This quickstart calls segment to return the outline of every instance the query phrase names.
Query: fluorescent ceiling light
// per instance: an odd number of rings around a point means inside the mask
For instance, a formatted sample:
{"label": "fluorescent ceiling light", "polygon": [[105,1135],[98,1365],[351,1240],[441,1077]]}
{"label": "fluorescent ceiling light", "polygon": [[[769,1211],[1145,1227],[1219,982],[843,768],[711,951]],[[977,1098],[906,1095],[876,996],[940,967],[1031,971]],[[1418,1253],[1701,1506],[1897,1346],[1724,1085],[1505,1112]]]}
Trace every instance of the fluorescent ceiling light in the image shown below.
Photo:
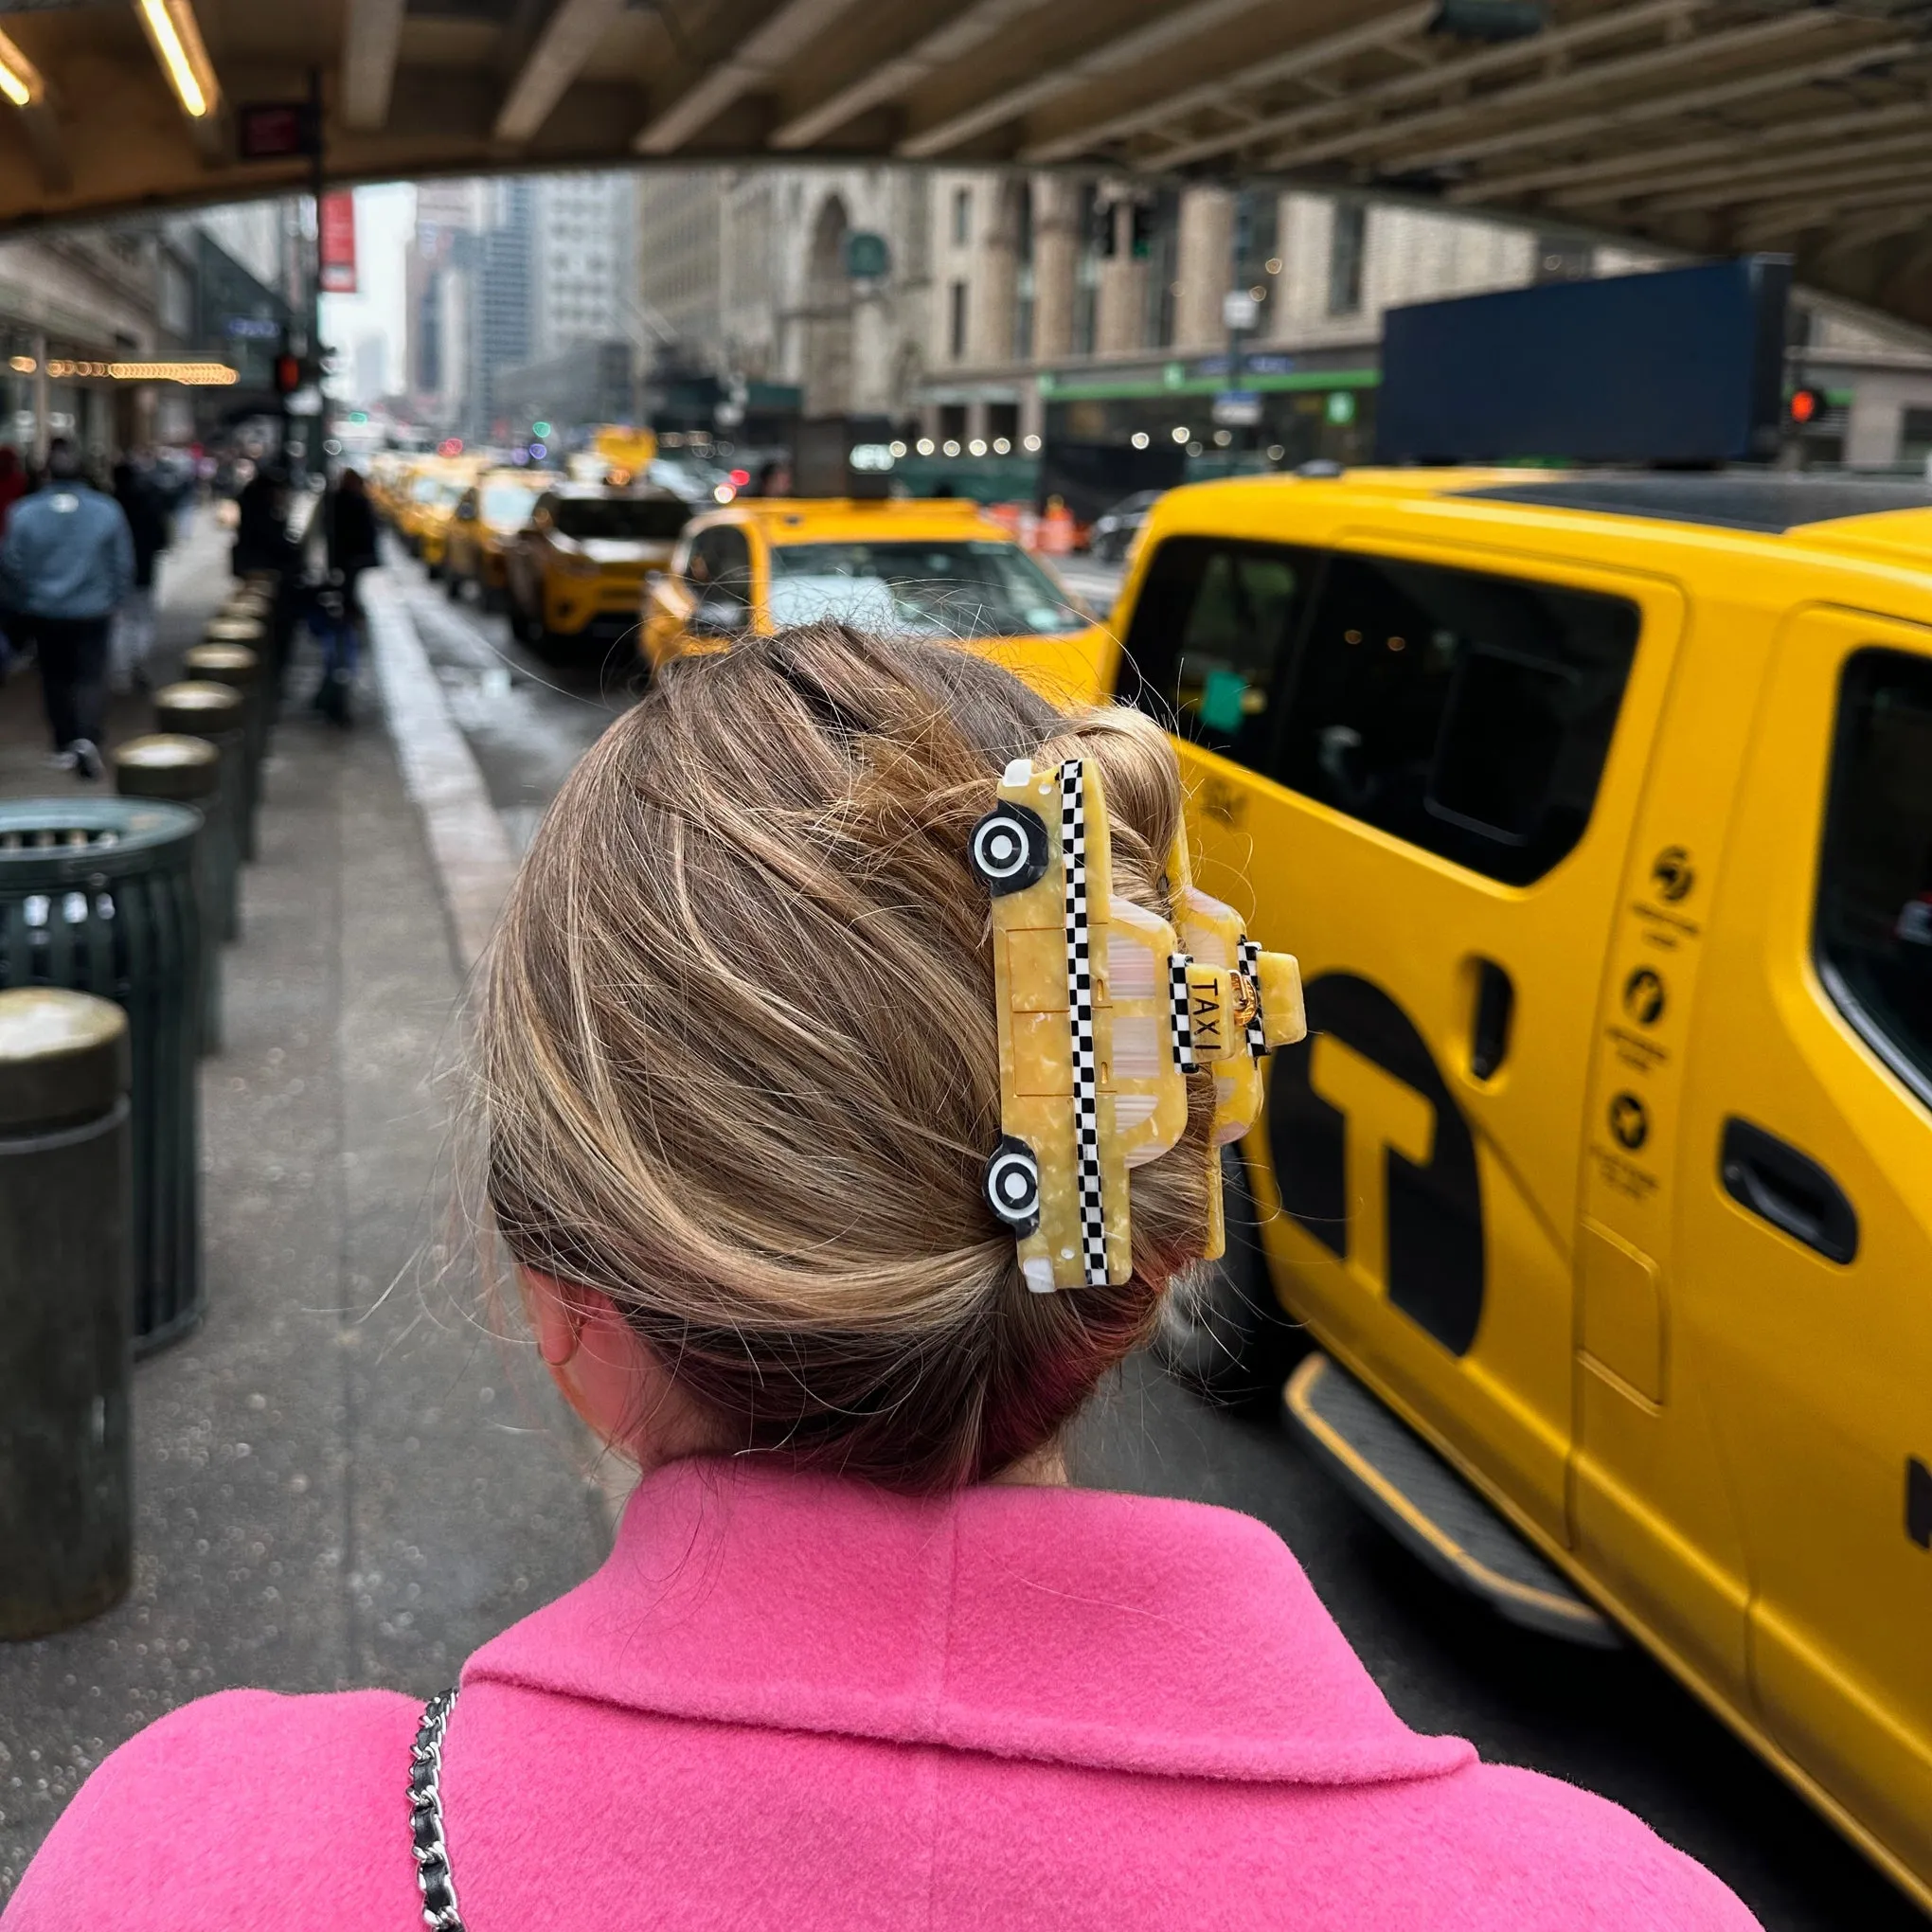
{"label": "fluorescent ceiling light", "polygon": [[134,0],[156,54],[184,111],[193,119],[203,119],[213,111],[219,92],[189,0]]}
{"label": "fluorescent ceiling light", "polygon": [[0,93],[16,107],[24,108],[36,104],[44,96],[44,83],[36,68],[4,32],[0,32]]}

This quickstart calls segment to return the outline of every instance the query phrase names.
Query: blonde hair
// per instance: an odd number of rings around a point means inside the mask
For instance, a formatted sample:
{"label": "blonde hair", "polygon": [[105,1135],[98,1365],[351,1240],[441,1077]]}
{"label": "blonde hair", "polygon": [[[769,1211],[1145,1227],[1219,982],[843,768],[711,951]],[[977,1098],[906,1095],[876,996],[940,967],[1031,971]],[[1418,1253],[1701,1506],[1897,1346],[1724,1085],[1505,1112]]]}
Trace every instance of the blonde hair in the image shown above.
{"label": "blonde hair", "polygon": [[1182,806],[1173,751],[1154,724],[1125,709],[1063,715],[975,653],[816,623],[672,663],[573,770],[525,858],[489,962],[478,1052],[491,1208],[509,1254],[529,1269],[604,1292],[732,1449],[765,1451],[911,1490],[937,1490],[993,1474],[1051,1442],[1108,1369],[1150,1334],[1168,1281],[1203,1249],[1212,1077],[1191,1079],[1190,1129],[1177,1149],[1132,1176],[1133,1274],[1125,1285],[1033,1295],[1023,1285],[1012,1238],[984,1203],[983,1166],[998,1136],[1000,1099],[988,901],[965,864],[967,837],[1011,757],[1092,759],[1101,771],[1113,818],[1115,890],[1169,916],[1163,868]]}

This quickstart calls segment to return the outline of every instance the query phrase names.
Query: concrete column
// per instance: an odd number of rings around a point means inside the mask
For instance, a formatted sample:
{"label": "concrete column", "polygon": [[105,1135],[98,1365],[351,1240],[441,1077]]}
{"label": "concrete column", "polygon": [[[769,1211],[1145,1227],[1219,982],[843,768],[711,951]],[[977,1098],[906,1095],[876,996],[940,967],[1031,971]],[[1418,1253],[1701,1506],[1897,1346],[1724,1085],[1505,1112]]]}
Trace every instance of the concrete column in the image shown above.
{"label": "concrete column", "polygon": [[1113,209],[1115,254],[1101,260],[1096,296],[1096,352],[1130,352],[1145,346],[1146,292],[1149,263],[1132,259],[1132,207],[1125,200],[1117,202]]}
{"label": "concrete column", "polygon": [[1033,250],[1034,290],[1033,360],[1050,364],[1073,352],[1078,264],[1084,240],[1079,228],[1081,202],[1080,183],[1069,176],[1042,174],[1033,178],[1034,236]]}
{"label": "concrete column", "polygon": [[1179,206],[1176,279],[1180,287],[1175,305],[1175,349],[1190,352],[1208,352],[1225,346],[1226,333],[1222,318],[1222,296],[1231,285],[1234,196],[1226,188],[1192,186],[1182,192]]}
{"label": "concrete column", "polygon": [[968,361],[980,366],[1004,364],[1012,360],[1017,278],[1018,216],[1016,203],[1017,183],[988,181],[982,189],[993,197],[990,218],[983,228],[972,273],[967,340]]}

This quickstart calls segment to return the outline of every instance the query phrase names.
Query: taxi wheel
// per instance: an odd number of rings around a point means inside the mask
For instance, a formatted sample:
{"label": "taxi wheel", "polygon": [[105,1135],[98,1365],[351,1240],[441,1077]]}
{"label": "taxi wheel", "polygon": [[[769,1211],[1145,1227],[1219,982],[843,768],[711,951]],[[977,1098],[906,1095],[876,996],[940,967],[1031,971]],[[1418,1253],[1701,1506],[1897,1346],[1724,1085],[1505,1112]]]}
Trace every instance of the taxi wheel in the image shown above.
{"label": "taxi wheel", "polygon": [[1245,1164],[1235,1146],[1222,1150],[1226,1243],[1225,1255],[1175,1287],[1168,1297],[1153,1345],[1155,1357],[1170,1374],[1206,1398],[1229,1406],[1274,1404],[1290,1368],[1312,1345],[1307,1333],[1283,1314],[1272,1287]]}

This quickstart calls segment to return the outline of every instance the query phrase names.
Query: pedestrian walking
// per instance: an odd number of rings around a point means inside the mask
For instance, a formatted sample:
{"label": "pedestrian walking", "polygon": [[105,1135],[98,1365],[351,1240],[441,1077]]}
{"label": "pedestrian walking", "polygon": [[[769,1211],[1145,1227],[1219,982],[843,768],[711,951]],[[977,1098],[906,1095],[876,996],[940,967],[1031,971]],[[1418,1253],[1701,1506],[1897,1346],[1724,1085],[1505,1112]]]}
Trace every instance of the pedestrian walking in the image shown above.
{"label": "pedestrian walking", "polygon": [[[1613,1803],[1409,1728],[1389,1707],[1274,1531],[1229,1510],[1071,1487],[1062,1444],[1088,1396],[1154,1328],[1175,1282],[1211,1245],[1215,1069],[1164,1063],[1189,1092],[1127,1175],[1109,1094],[1091,1184],[1074,1178],[1077,1082],[1055,1085],[1048,1011],[1014,1012],[1010,956],[995,958],[988,893],[1042,880],[1064,809],[1130,930],[1161,932],[1184,797],[1172,746],[1136,711],[1056,712],[992,661],[932,641],[871,639],[827,622],[672,661],[574,768],[525,858],[485,969],[476,1086],[486,1197],[534,1331],[535,1351],[589,1430],[643,1472],[608,1563],[587,1583],[488,1642],[426,1707],[392,1690],[287,1698],[233,1690],[177,1709],[108,1758],[56,1826],[13,1897],[4,1932],[115,1926],[402,1925],[418,1901],[430,1925],[787,1928],[1137,1932],[1155,1927],[1748,1932],[1756,1922],[1722,1885]],[[1102,1215],[1101,1263],[1040,1279],[1013,1179],[999,1034],[1025,1020],[1028,1120],[1059,1104],[1065,1154],[1034,1164],[1056,1224]],[[1085,942],[1083,892],[1058,954],[1024,954],[1029,1000]],[[470,1587],[456,1547],[429,1571],[415,1627],[430,1641],[435,1583]],[[1073,806],[1018,817],[1009,760]]]}
{"label": "pedestrian walking", "polygon": [[63,438],[49,447],[45,486],[15,502],[0,545],[0,579],[4,599],[37,651],[55,765],[89,779],[100,777],[113,616],[134,583],[134,553],[127,518],[115,499],[83,481],[80,459]]}
{"label": "pedestrian walking", "polygon": [[350,723],[350,705],[367,620],[358,591],[361,575],[379,562],[376,522],[362,474],[351,467],[343,470],[329,496],[324,512],[327,571],[333,608],[323,605],[317,629],[324,654],[322,675],[313,701],[314,707],[339,724]]}
{"label": "pedestrian walking", "polygon": [[116,615],[112,651],[112,687],[119,693],[150,686],[148,664],[155,634],[154,580],[158,556],[170,544],[170,526],[166,509],[152,475],[125,457],[113,469],[114,494],[128,521],[134,555],[134,580]]}

